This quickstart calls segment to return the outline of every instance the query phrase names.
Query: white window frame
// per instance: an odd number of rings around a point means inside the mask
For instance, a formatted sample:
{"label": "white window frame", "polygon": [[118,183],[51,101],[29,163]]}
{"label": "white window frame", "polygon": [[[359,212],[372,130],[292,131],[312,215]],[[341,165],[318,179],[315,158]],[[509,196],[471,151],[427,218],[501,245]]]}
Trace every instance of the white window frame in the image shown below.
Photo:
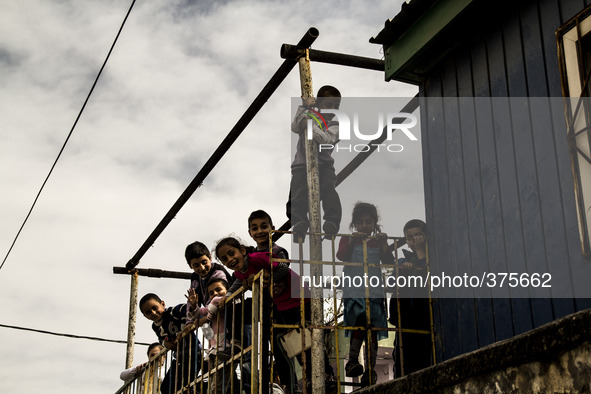
{"label": "white window frame", "polygon": [[[563,95],[568,98],[566,102],[566,114],[568,127],[567,134],[569,145],[580,237],[583,256],[591,261],[591,130],[591,98],[588,98],[591,84],[591,73],[585,72],[585,63],[582,42],[583,38],[591,39],[591,6],[586,8],[573,18],[557,31],[559,62],[561,72]],[[591,61],[588,60],[587,69],[591,71]],[[591,52],[590,44],[587,52]]]}

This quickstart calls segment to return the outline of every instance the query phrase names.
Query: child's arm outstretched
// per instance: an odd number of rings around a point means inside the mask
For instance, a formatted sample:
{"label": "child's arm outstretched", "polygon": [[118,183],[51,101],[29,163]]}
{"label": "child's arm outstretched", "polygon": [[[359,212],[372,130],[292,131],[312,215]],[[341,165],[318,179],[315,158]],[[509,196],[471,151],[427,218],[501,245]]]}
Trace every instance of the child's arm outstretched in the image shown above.
{"label": "child's arm outstretched", "polygon": [[225,302],[225,299],[230,296],[235,292],[242,288],[243,286],[242,280],[238,278],[236,278],[227,291],[225,296],[223,297],[222,298],[221,302],[222,306]]}
{"label": "child's arm outstretched", "polygon": [[146,362],[135,367],[132,367],[121,372],[120,377],[120,379],[126,382],[133,380],[135,378],[141,374],[141,373],[145,368],[147,364]]}
{"label": "child's arm outstretched", "polygon": [[[263,277],[263,283],[266,288],[270,281],[270,270],[273,269],[273,285],[285,281],[290,275],[289,263],[283,262],[271,262],[270,256],[275,258],[279,257],[274,252],[271,256],[266,251],[261,253],[256,253],[249,255],[249,258],[252,263],[257,265],[264,270]],[[248,279],[247,287],[251,286],[255,275],[251,275]]]}

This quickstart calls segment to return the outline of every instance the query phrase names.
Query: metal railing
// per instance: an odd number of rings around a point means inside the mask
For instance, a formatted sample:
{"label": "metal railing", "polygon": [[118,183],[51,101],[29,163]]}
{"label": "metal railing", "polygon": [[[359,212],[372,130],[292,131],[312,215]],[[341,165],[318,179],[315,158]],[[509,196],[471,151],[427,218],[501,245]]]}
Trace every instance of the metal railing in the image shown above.
{"label": "metal railing", "polygon": [[[277,335],[293,330],[300,339],[299,353],[310,352],[320,345],[324,350],[324,345],[310,341],[310,336],[306,334],[308,329],[320,329],[334,350],[334,358],[325,357],[335,366],[333,387],[327,387],[326,392],[346,392],[348,387],[360,387],[360,382],[343,379],[346,356],[342,354],[341,332],[365,331],[366,344],[371,344],[379,331],[395,332],[397,360],[404,365],[404,334],[423,334],[431,344],[433,359],[435,363],[432,305],[429,293],[430,330],[405,327],[404,315],[400,313],[399,289],[385,286],[379,296],[367,286],[363,287],[365,306],[365,325],[345,325],[339,304],[343,301],[343,286],[334,286],[334,281],[322,281],[325,305],[332,305],[332,311],[322,325],[312,325],[306,310],[309,295],[305,285],[316,285],[320,282],[308,277],[312,265],[321,265],[326,273],[333,278],[341,276],[346,267],[355,267],[367,277],[379,269],[381,285],[388,285],[387,275],[399,275],[398,248],[405,243],[404,238],[388,237],[392,252],[392,261],[386,264],[379,262],[369,262],[367,242],[376,237],[363,239],[363,262],[353,261],[336,261],[336,239],[353,236],[349,234],[339,234],[326,239],[327,234],[319,234],[326,237],[323,242],[325,248],[330,248],[330,260],[324,261],[304,260],[305,244],[300,240],[296,259],[287,260],[270,257],[270,267],[275,263],[290,263],[290,269],[299,274],[299,287],[292,296],[300,299],[300,315],[296,324],[282,324],[274,321],[270,295],[274,290],[273,269],[267,279],[262,271],[256,275],[251,286],[245,286],[228,297],[224,308],[219,310],[217,319],[212,324],[218,333],[225,331],[230,339],[229,360],[222,362],[216,357],[205,358],[207,342],[201,333],[202,350],[195,338],[198,322],[191,323],[177,339],[174,358],[171,350],[166,349],[148,363],[135,379],[125,384],[115,393],[160,393],[207,393],[262,392],[273,383],[275,368],[270,361],[286,349],[277,349]],[[393,299],[397,301],[398,323],[393,327],[372,326],[372,300],[380,297]],[[301,388],[304,393],[310,393],[310,371],[309,358],[295,355],[292,360],[299,356],[301,367]],[[366,360],[371,360],[372,346],[365,346]],[[373,367],[370,361],[365,367],[371,377]],[[172,378],[166,379],[162,371],[168,371]],[[272,251],[273,235],[271,231],[269,238]],[[383,314],[387,312],[387,304],[383,303]],[[248,330],[252,330],[252,340],[247,336]],[[250,307],[251,319],[245,319],[249,311]],[[161,361],[161,356],[166,356],[165,361]]]}

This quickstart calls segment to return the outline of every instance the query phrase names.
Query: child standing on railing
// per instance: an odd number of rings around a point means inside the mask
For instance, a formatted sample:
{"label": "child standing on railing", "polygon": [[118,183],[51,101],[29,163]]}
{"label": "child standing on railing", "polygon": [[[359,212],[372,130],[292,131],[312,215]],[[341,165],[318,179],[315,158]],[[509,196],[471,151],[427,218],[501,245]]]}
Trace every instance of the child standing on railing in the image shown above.
{"label": "child standing on railing", "polygon": [[[236,238],[228,237],[219,241],[215,249],[216,257],[228,268],[234,270],[236,280],[227,292],[226,298],[243,286],[249,286],[252,282],[255,275],[264,270],[264,276],[273,269],[273,293],[272,297],[273,315],[276,322],[284,324],[297,324],[300,320],[301,307],[299,293],[300,277],[283,262],[270,262],[270,252],[256,252],[253,247],[243,245]],[[286,330],[274,329],[273,345],[275,350],[274,355],[282,384],[288,386],[288,392],[294,392],[297,382],[293,366],[290,359],[285,356],[279,349],[278,336]],[[269,318],[271,309],[264,309],[262,315],[261,327],[263,355],[265,354],[266,344],[269,340],[268,336],[270,324]],[[264,368],[262,382],[270,382],[268,368]],[[305,294],[306,310],[309,310],[309,290],[305,287]],[[263,295],[263,305],[269,305],[269,300]],[[308,368],[307,373],[310,378],[310,370],[311,361],[307,361]],[[292,286],[297,294],[292,296]],[[311,360],[308,350],[306,360]]]}
{"label": "child standing on railing", "polygon": [[324,224],[323,231],[328,234],[337,234],[340,227],[342,212],[340,198],[336,190],[337,179],[334,166],[334,159],[331,154],[333,149],[325,149],[337,143],[339,131],[339,124],[331,110],[338,110],[341,102],[341,93],[335,86],[325,85],[318,90],[316,99],[312,97],[302,98],[303,105],[299,106],[290,130],[298,135],[296,151],[291,167],[292,178],[291,178],[289,199],[286,205],[286,212],[293,226],[294,240],[304,236],[309,226],[308,209],[308,191],[305,146],[305,141],[308,137],[308,121],[313,118],[315,119],[322,118],[324,125],[318,127],[315,122],[311,123],[312,138],[319,144],[324,144],[325,148],[318,153],[318,159],[319,197],[322,204]]}
{"label": "child standing on railing", "polygon": [[[366,243],[368,269],[367,274],[368,281],[364,280],[365,270],[363,265],[346,265],[343,270],[343,277],[351,279],[351,283],[355,283],[357,278],[361,278],[363,284],[369,283],[370,326],[387,328],[387,319],[381,267],[369,265],[384,263],[391,264],[395,262],[387,244],[387,235],[381,232],[381,227],[378,223],[379,218],[376,206],[370,203],[358,202],[354,206],[350,228],[354,232],[352,236],[341,238],[336,256],[339,260],[343,261],[360,263],[364,262],[364,243]],[[366,330],[345,330],[346,335],[351,337],[350,344],[349,360],[345,368],[346,377],[356,377],[363,375],[361,379],[362,387],[377,383],[377,376],[375,369],[378,344],[378,340],[387,337],[387,331],[371,331],[371,342],[365,346],[369,349],[369,360],[364,364],[371,367],[372,372],[370,380],[369,368],[365,370],[359,362],[360,347],[367,338]],[[344,310],[344,326],[367,326],[366,291],[365,286],[355,286],[351,284],[343,288]]]}

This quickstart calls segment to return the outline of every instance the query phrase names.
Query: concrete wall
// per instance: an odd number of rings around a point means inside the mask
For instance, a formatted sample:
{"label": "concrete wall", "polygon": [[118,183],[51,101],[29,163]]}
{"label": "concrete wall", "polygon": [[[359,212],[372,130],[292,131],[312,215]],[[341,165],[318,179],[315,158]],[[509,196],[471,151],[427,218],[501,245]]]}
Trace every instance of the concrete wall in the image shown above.
{"label": "concrete wall", "polygon": [[405,377],[365,389],[359,393],[553,393],[591,393],[591,310],[585,310],[565,317],[515,337],[457,357],[427,369],[409,375]]}

